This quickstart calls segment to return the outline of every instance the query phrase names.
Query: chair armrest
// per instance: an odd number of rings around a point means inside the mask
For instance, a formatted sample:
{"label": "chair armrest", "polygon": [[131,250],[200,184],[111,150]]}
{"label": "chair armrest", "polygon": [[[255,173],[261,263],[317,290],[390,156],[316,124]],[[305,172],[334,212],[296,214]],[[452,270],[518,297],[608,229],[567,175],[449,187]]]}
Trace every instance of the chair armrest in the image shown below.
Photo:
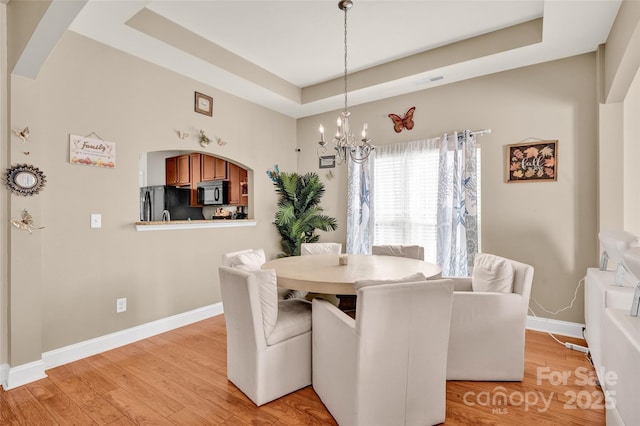
{"label": "chair armrest", "polygon": [[453,282],[454,286],[454,292],[461,291],[472,291],[472,281],[471,277],[450,277],[449,280],[450,278]]}
{"label": "chair armrest", "polygon": [[314,298],[312,302],[312,332],[320,339],[328,338],[327,342],[332,352],[342,350],[347,353],[354,353],[357,340],[357,333],[355,329],[355,319],[351,318],[330,302],[319,298]]}
{"label": "chair armrest", "polygon": [[[359,338],[355,328],[355,321],[328,301],[316,298],[312,301],[312,381],[314,389],[329,406],[334,402],[340,404],[338,401],[349,401],[356,393],[356,361]],[[325,401],[328,397],[329,401]]]}

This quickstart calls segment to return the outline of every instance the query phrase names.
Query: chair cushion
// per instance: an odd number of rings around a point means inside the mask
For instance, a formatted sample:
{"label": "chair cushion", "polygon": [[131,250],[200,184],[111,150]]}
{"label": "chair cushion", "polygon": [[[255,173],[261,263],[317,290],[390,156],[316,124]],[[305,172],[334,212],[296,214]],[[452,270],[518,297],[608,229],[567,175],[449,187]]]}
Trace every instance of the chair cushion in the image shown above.
{"label": "chair cushion", "polygon": [[229,259],[230,266],[235,267],[242,270],[248,271],[252,271],[259,270],[262,264],[264,264],[266,260],[266,257],[263,249],[257,249],[251,251],[239,253],[239,254]]}
{"label": "chair cushion", "polygon": [[312,305],[310,301],[299,299],[282,300],[278,304],[278,310],[277,322],[271,334],[266,337],[267,345],[272,345],[294,337],[311,331],[311,319]]}
{"label": "chair cushion", "polygon": [[402,283],[422,281],[426,281],[426,278],[423,273],[418,272],[400,279],[378,280],[360,280],[355,282],[354,285],[356,291],[364,287],[380,285],[388,284],[393,283]]}
{"label": "chair cushion", "polygon": [[474,262],[474,266],[472,276],[472,288],[474,292],[496,292],[511,293],[513,289],[514,270],[510,262],[506,259],[495,255],[481,253],[476,255]]}
{"label": "chair cushion", "polygon": [[267,269],[265,270],[258,270],[250,271],[255,277],[258,285],[260,301],[262,310],[262,317],[265,336],[267,340],[274,330],[278,319],[278,297],[276,273],[274,269]]}

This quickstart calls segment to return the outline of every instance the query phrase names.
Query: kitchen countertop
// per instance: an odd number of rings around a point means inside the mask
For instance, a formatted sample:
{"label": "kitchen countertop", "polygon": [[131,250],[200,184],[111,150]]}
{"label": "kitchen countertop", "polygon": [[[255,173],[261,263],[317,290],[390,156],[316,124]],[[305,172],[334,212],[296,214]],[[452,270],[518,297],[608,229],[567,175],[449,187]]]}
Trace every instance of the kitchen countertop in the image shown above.
{"label": "kitchen countertop", "polygon": [[239,227],[256,226],[257,222],[255,219],[217,219],[213,220],[183,220],[161,221],[143,221],[135,222],[136,231],[176,230],[177,229],[195,229],[216,228]]}

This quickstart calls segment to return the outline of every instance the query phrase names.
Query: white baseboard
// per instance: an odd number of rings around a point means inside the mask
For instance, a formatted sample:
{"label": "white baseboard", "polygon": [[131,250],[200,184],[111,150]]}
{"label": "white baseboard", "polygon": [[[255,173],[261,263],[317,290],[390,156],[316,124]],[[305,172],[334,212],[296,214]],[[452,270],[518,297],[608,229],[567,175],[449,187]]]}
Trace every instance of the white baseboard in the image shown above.
{"label": "white baseboard", "polygon": [[2,386],[7,390],[47,377],[45,370],[72,362],[162,333],[224,313],[222,303],[218,303],[158,320],[89,340],[43,353],[42,360],[12,368],[8,364],[0,365],[0,379],[2,379]]}
{"label": "white baseboard", "polygon": [[2,385],[5,390],[9,390],[47,377],[43,361],[39,360],[26,364],[21,365],[17,367],[10,368],[8,364],[3,365],[3,378]]}
{"label": "white baseboard", "polygon": [[42,358],[45,365],[45,369],[49,369],[128,344],[199,321],[218,315],[223,312],[222,303],[218,303],[144,324],[131,328],[65,347],[43,353]]}
{"label": "white baseboard", "polygon": [[584,324],[563,321],[532,316],[528,316],[527,319],[526,328],[531,330],[540,331],[576,338],[583,338],[582,330],[584,326]]}

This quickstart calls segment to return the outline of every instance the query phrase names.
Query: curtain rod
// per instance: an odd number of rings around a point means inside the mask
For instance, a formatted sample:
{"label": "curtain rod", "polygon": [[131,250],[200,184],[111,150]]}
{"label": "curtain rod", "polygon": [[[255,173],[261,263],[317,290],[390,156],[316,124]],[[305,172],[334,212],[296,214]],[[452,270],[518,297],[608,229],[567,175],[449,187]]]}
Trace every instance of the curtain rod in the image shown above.
{"label": "curtain rod", "polygon": [[[471,136],[472,135],[476,135],[481,136],[486,134],[490,134],[492,131],[491,127],[487,129],[478,130],[474,131],[470,131]],[[464,133],[465,131],[454,131],[459,135],[465,134]],[[452,134],[455,132],[450,132],[452,133],[444,133],[447,134]]]}
{"label": "curtain rod", "polygon": [[470,132],[472,136],[473,135],[480,135],[491,134],[492,130],[493,129],[489,128],[487,129],[472,131]]}

